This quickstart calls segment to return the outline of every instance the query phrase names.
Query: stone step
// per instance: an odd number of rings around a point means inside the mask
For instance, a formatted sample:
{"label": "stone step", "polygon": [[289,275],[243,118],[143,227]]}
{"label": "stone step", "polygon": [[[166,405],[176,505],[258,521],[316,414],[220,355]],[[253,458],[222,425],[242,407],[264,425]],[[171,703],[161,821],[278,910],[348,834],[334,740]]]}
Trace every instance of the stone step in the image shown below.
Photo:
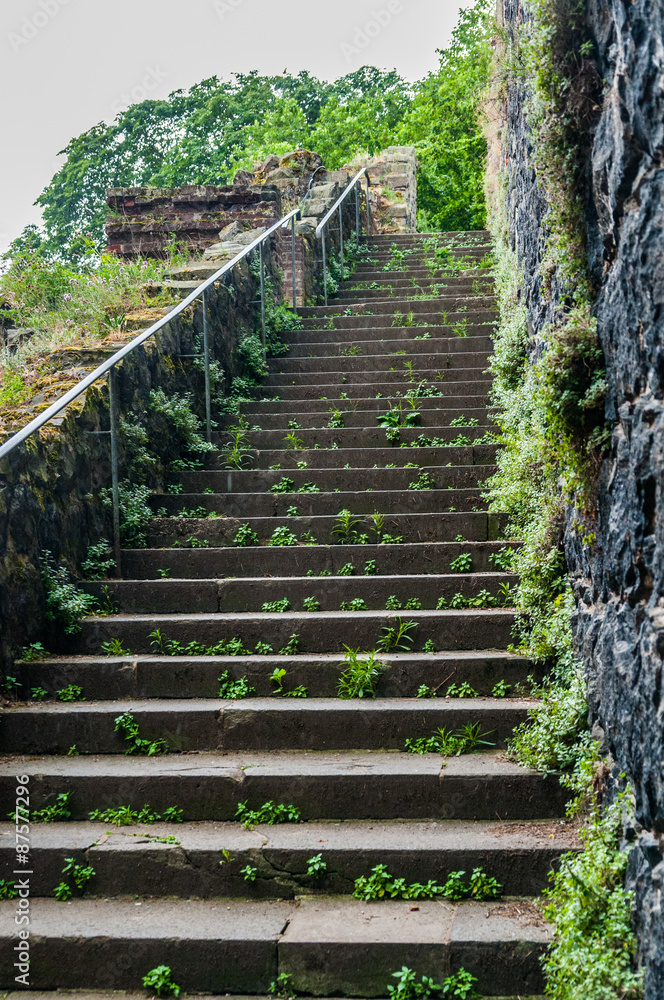
{"label": "stone step", "polygon": [[[385,514],[446,512],[453,505],[456,511],[471,511],[474,506],[484,507],[479,488],[460,490],[448,488],[444,490],[414,491],[374,491],[368,496],[366,491],[338,493],[296,494],[227,493],[211,494],[153,494],[150,503],[154,511],[165,510],[168,517],[174,517],[186,512],[205,510],[208,514],[213,512],[225,517],[242,518],[264,516],[284,518],[294,505],[301,516],[337,516],[341,510],[349,509],[356,515],[370,515],[377,511]],[[372,523],[365,521],[363,526],[357,525],[359,531],[371,530],[371,538],[376,541]]]}
{"label": "stone step", "polygon": [[[426,367],[424,363],[416,368],[413,366],[413,377],[401,358],[393,359],[395,363],[391,366],[383,368],[369,367],[365,369],[350,366],[345,369],[341,364],[335,368],[328,369],[322,368],[304,372],[289,372],[279,369],[272,370],[264,383],[266,390],[271,388],[278,392],[280,386],[296,386],[300,389],[308,385],[314,385],[320,388],[331,385],[363,386],[378,383],[398,383],[404,395],[414,391],[421,381],[444,387],[448,382],[468,382],[472,383],[485,380],[486,362],[480,354],[471,359],[472,363],[464,367],[448,368],[445,357],[440,359],[440,367]],[[341,362],[345,359],[332,359]]]}
{"label": "stone step", "polygon": [[[276,518],[272,517],[251,517],[202,519],[194,518],[154,518],[148,523],[147,538],[149,548],[198,547],[190,539],[196,539],[206,547],[232,546],[243,523],[248,525],[266,547],[277,529],[288,528],[290,544],[276,547],[294,547],[298,542],[308,547],[317,544],[334,545],[339,539],[334,533],[337,526],[336,516],[324,516]],[[485,541],[497,536],[493,533],[494,517],[483,511],[450,511],[443,513],[388,514],[385,518],[385,533],[408,542],[452,542],[460,535],[475,541]],[[368,523],[365,529],[367,554],[372,547],[371,542],[374,536]]]}
{"label": "stone step", "polygon": [[[300,399],[295,407],[295,400],[283,400],[276,398],[264,397],[260,400],[242,403],[241,412],[249,417],[255,415],[260,418],[267,414],[287,414],[301,420],[301,415],[321,411],[329,412],[331,408],[347,411],[355,406],[358,413],[373,411],[385,412],[391,403],[398,403],[400,398],[393,395],[378,398],[372,397],[364,397],[351,400],[338,397]],[[436,420],[439,414],[447,414],[450,410],[470,416],[476,415],[472,411],[478,409],[486,410],[489,404],[486,393],[472,396],[466,393],[455,395],[449,394],[449,384],[444,397],[418,397],[416,401],[417,409],[427,415],[426,419]],[[234,423],[238,419],[234,416],[226,418]],[[373,414],[371,421],[377,419]],[[250,420],[252,424],[259,420]]]}
{"label": "stone step", "polygon": [[301,401],[341,399],[344,392],[349,400],[409,398],[409,392],[419,406],[422,400],[428,398],[447,398],[465,396],[470,399],[480,397],[482,403],[487,404],[492,381],[488,374],[480,373],[467,380],[457,380],[457,372],[454,381],[444,373],[444,382],[436,378],[437,372],[432,372],[430,378],[422,377],[431,391],[438,393],[443,392],[443,396],[425,397],[418,386],[396,375],[388,381],[385,373],[378,373],[385,380],[361,383],[349,382],[347,376],[336,382],[328,378],[318,384],[308,381],[304,384],[301,378],[283,377],[281,386],[267,385],[263,388],[264,397],[274,402],[287,401],[296,414]]}
{"label": "stone step", "polygon": [[[351,457],[355,465],[354,469],[322,467],[329,453],[322,451],[279,453],[280,462],[274,462],[275,452],[270,454],[270,465],[279,464],[279,469],[212,470],[179,472],[175,478],[182,484],[185,493],[200,494],[207,489],[213,489],[215,493],[250,492],[266,493],[286,479],[294,484],[292,489],[297,491],[312,483],[325,493],[338,489],[343,493],[350,492],[357,493],[361,476],[371,483],[375,493],[391,490],[409,491],[410,481],[415,481],[423,470],[431,475],[437,488],[445,490],[449,487],[471,489],[479,486],[494,470],[495,446],[476,445],[459,448],[434,449],[439,454],[431,455],[432,449],[377,449],[369,453],[371,461],[382,466],[358,468],[353,448],[345,453],[350,463]],[[425,464],[426,460],[449,456],[451,465]],[[295,504],[302,495],[296,492],[286,494]],[[417,460],[418,468],[404,468],[407,461]],[[297,468],[296,464],[302,460],[307,460],[308,468]],[[340,457],[340,450],[331,454]]]}
{"label": "stone step", "polygon": [[[251,428],[260,427],[263,431],[282,430],[285,434],[289,429],[289,423],[294,420],[301,424],[302,429],[327,429],[332,415],[341,412],[344,428],[371,428],[376,426],[378,418],[389,410],[389,400],[371,407],[364,401],[351,404],[347,401],[340,400],[328,405],[319,400],[320,406],[316,409],[306,409],[301,412],[293,412],[292,406],[281,412],[267,412],[268,406],[252,411],[255,419],[249,421]],[[423,408],[419,399],[415,405],[422,418],[417,429],[449,428],[452,421],[462,416],[468,421],[476,420],[481,426],[496,430],[497,426],[493,421],[495,411],[486,406],[471,408],[464,406],[447,406],[450,401],[446,399],[444,409]],[[225,417],[220,423],[224,428],[238,424],[237,415]],[[243,413],[247,416],[250,412],[243,407]],[[462,426],[458,432],[463,433]]]}
{"label": "stone step", "polygon": [[406,740],[432,737],[440,728],[454,732],[479,722],[482,736],[492,748],[503,749],[516,726],[525,722],[535,702],[488,698],[454,699],[328,699],[273,697],[233,701],[188,699],[182,700],[114,701],[69,703],[47,702],[6,708],[0,733],[1,753],[63,755],[74,745],[79,754],[125,754],[129,745],[122,732],[115,732],[115,720],[128,712],[139,727],[140,737],[149,741],[164,740],[170,753],[217,751],[234,752],[281,751],[403,751]]}
{"label": "stone step", "polygon": [[361,598],[369,610],[385,610],[388,599],[395,596],[404,606],[409,599],[417,599],[424,609],[434,610],[442,597],[448,602],[459,593],[465,598],[475,598],[480,591],[488,592],[503,604],[512,603],[501,598],[501,585],[515,586],[519,579],[512,574],[491,572],[487,573],[456,573],[445,575],[410,575],[319,578],[293,577],[270,579],[264,577],[222,580],[208,579],[185,580],[169,579],[148,581],[114,580],[85,584],[85,589],[103,599],[107,588],[123,612],[129,614],[173,614],[186,607],[192,613],[260,612],[265,603],[288,599],[293,610],[308,610],[304,605],[305,599],[312,598],[318,602],[321,611],[339,611],[342,603]]}
{"label": "stone step", "polygon": [[495,324],[497,320],[497,313],[495,309],[470,309],[462,311],[443,310],[438,299],[431,303],[415,302],[411,306],[426,306],[426,308],[412,309],[415,315],[412,325],[403,322],[403,309],[401,321],[395,314],[397,311],[391,302],[392,309],[385,312],[374,311],[373,314],[368,310],[361,314],[349,316],[343,315],[342,310],[332,307],[335,314],[324,318],[318,317],[303,319],[303,329],[313,331],[326,327],[331,330],[348,329],[359,330],[403,328],[415,331],[419,329],[430,330],[442,327],[452,327],[452,334],[455,326],[465,329],[481,325]]}
{"label": "stone step", "polygon": [[[404,350],[408,357],[420,361],[420,355],[434,352],[438,362],[448,354],[473,353],[489,356],[493,350],[493,342],[491,337],[487,336],[448,337],[416,336],[406,339],[402,338],[390,338],[388,330],[384,339],[360,339],[365,336],[364,331],[349,344],[345,342],[320,341],[319,331],[311,331],[311,340],[290,345],[289,353],[284,356],[283,360],[343,357],[348,356],[345,352],[356,348],[358,358],[381,355],[404,356]],[[274,359],[270,364],[278,364],[279,359]]]}
{"label": "stone step", "polygon": [[[451,286],[444,278],[432,276],[428,278],[397,279],[350,282],[343,284],[336,296],[331,300],[333,304],[351,304],[363,301],[372,303],[376,300],[392,301],[399,298],[406,302],[426,296],[432,298],[442,298],[454,301],[465,301],[474,297],[494,297],[494,282],[485,282],[478,278]],[[387,273],[384,278],[390,278]]]}
{"label": "stone step", "polygon": [[446,340],[452,343],[459,342],[459,346],[463,349],[467,340],[471,342],[478,337],[487,338],[492,344],[495,327],[493,321],[489,323],[469,323],[463,331],[468,335],[464,338],[453,332],[453,326],[449,324],[437,323],[428,330],[415,326],[407,327],[385,326],[377,325],[370,330],[357,328],[351,325],[346,328],[340,328],[335,325],[331,328],[309,325],[288,333],[288,344],[297,345],[302,343],[311,344],[345,344],[359,342],[379,343],[383,341],[405,341],[404,347],[415,342],[417,337],[422,337],[429,331],[433,343],[439,340]]}
{"label": "stone step", "polygon": [[174,579],[203,579],[208,578],[274,576],[284,579],[290,576],[305,577],[310,570],[317,576],[323,572],[335,575],[350,563],[357,568],[354,577],[363,575],[368,561],[375,561],[377,573],[386,575],[449,573],[451,562],[467,551],[472,555],[472,566],[475,572],[485,572],[493,569],[489,557],[503,550],[507,544],[518,550],[520,543],[491,541],[478,542],[460,542],[406,543],[398,545],[322,545],[281,548],[261,547],[150,549],[125,550],[122,554],[122,568],[127,579],[157,579],[159,570],[168,571]]}
{"label": "stone step", "polygon": [[[265,993],[281,973],[292,977],[289,984],[297,992],[315,996],[385,997],[395,971],[407,965],[440,981],[451,970],[462,966],[478,978],[477,988],[490,995],[517,990],[524,994],[543,991],[540,961],[551,935],[532,903],[523,902],[516,911],[494,903],[443,904],[423,900],[416,909],[401,901],[366,903],[341,897],[287,901],[188,901],[78,900],[68,905],[44,899],[34,901],[31,917],[32,947],[31,988],[137,990],[148,970],[168,962],[175,980],[186,993]],[[0,940],[4,988],[14,988],[13,902],[0,903],[3,919]]]}
{"label": "stone step", "polygon": [[[478,262],[459,262],[451,268],[440,265],[435,267],[431,265],[427,266],[423,257],[403,266],[386,268],[388,261],[384,259],[380,259],[376,256],[359,263],[354,269],[348,283],[354,283],[359,281],[380,282],[387,276],[398,279],[404,279],[409,281],[430,278],[439,279],[444,282],[458,280],[462,282],[482,281],[493,276],[491,269],[474,265]],[[333,296],[328,301],[335,301]]]}
{"label": "stone step", "polygon": [[[58,990],[58,1000],[145,1000],[145,993],[138,993],[126,991],[115,991],[111,993],[98,990],[89,990],[85,989],[84,995],[79,991]],[[24,997],[28,1000],[54,1000],[51,992],[38,991],[21,989],[21,992],[11,992],[6,995],[6,1000],[19,1000],[20,997]],[[547,1000],[542,995],[522,995],[518,997],[497,997],[493,1000]],[[213,1000],[212,996],[205,996],[197,993],[197,1000]],[[252,996],[251,1000],[273,1000],[268,996],[259,998]],[[237,1000],[249,1000],[249,997],[238,997]]]}
{"label": "stone step", "polygon": [[[470,314],[496,310],[496,300],[494,296],[471,295],[453,295],[435,294],[428,297],[410,296],[373,298],[365,303],[362,298],[364,293],[359,293],[356,304],[347,306],[340,315],[349,318],[363,318],[363,314],[381,316],[392,316],[412,313],[416,316],[433,312],[466,313]],[[332,317],[340,317],[338,303],[334,302],[329,305],[313,306],[302,308],[297,312],[304,321]],[[408,326],[408,322],[397,324]]]}
{"label": "stone step", "polygon": [[445,759],[436,754],[378,753],[263,753],[225,753],[171,754],[151,757],[115,756],[41,757],[36,760],[16,755],[0,763],[0,814],[5,816],[15,808],[16,774],[30,776],[31,808],[40,809],[53,804],[60,793],[71,792],[67,807],[73,820],[88,820],[90,811],[126,806],[138,811],[146,804],[160,814],[173,805],[181,808],[184,821],[228,821],[234,818],[239,803],[247,801],[249,809],[259,809],[266,801],[291,805],[300,810],[302,820],[404,819],[489,820],[494,821],[562,819],[569,794],[555,774],[543,775],[505,760],[498,754],[477,754]]}
{"label": "stone step", "polygon": [[[537,896],[547,887],[549,871],[558,863],[561,853],[578,849],[578,840],[570,826],[559,821],[462,823],[458,821],[382,823],[359,822],[290,824],[246,829],[237,823],[155,824],[114,828],[94,823],[35,824],[31,831],[31,898],[52,897],[54,887],[62,881],[63,857],[73,857],[81,866],[91,866],[96,873],[86,888],[85,898],[133,896],[143,899],[159,897],[264,899],[308,896],[351,895],[356,878],[367,876],[375,865],[385,864],[391,875],[411,883],[445,882],[451,872],[469,873],[479,866],[499,882],[505,896]],[[7,823],[0,828],[0,867],[10,875],[16,865],[8,841],[12,831]],[[318,877],[307,876],[309,858],[320,854],[328,869]],[[256,881],[248,882],[242,874],[247,865],[257,870]],[[178,843],[160,843],[157,839],[171,837]],[[230,858],[220,866],[225,850]]]}
{"label": "stone step", "polygon": [[[309,450],[316,447],[325,450],[334,449],[335,444],[340,450],[374,448],[378,450],[394,447],[387,438],[385,429],[375,425],[379,414],[374,417],[374,426],[330,428],[319,428],[294,427],[276,430],[259,430],[249,429],[246,433],[246,440],[250,448],[262,451],[283,450],[288,447],[289,434],[302,443],[297,450]],[[404,428],[400,429],[400,441],[418,448],[416,443],[422,438],[430,440],[435,438],[452,447],[461,437],[464,445],[476,441],[482,442],[489,434],[489,442],[499,429],[494,425],[484,424],[476,427],[452,427],[434,426],[426,428],[426,434],[422,426]],[[220,445],[219,453],[211,457],[210,468],[227,466],[225,451],[230,439],[229,435],[223,435],[218,441]],[[290,422],[301,423],[295,415]],[[408,414],[410,407],[406,406],[403,414]]]}
{"label": "stone step", "polygon": [[[310,357],[280,357],[269,361],[271,374],[303,374],[311,372],[317,375],[330,372],[346,374],[350,371],[361,375],[367,372],[404,371],[404,354],[393,352],[389,354],[363,354],[347,357],[337,353],[327,357],[322,356]],[[486,369],[489,359],[490,351],[470,350],[444,354],[427,352],[414,353],[406,360],[418,370],[437,371],[452,371],[456,373],[457,369]]]}
{"label": "stone step", "polygon": [[[87,697],[98,701],[128,698],[216,698],[219,692],[219,677],[226,673],[235,681],[245,676],[258,697],[269,697],[275,692],[271,677],[275,668],[285,669],[292,688],[305,686],[311,697],[330,698],[337,696],[340,676],[345,668],[339,654],[319,654],[310,656],[194,657],[162,657],[151,655],[132,657],[61,657],[29,662],[18,661],[15,665],[16,677],[23,686],[24,696],[28,698],[33,687],[42,687],[54,698],[56,692],[73,684],[82,687]],[[401,653],[379,656],[379,660],[385,667],[376,684],[376,696],[385,698],[414,697],[423,684],[443,698],[450,685],[468,683],[479,695],[490,696],[496,684],[504,680],[513,694],[517,685],[525,685],[529,674],[540,682],[543,670],[523,657],[505,652],[471,650],[466,652],[423,654]]]}
{"label": "stone step", "polygon": [[[373,466],[388,466],[407,467],[416,472],[404,485],[410,489],[410,483],[418,479],[418,470],[433,469],[433,480],[435,484],[444,483],[445,477],[438,475],[446,468],[477,464],[495,464],[498,445],[483,443],[482,437],[474,444],[423,445],[419,438],[421,431],[416,429],[415,440],[402,442],[405,446],[385,444],[383,448],[342,447],[337,440],[336,449],[333,442],[329,448],[312,448],[263,449],[249,453],[248,460],[253,460],[253,471],[288,471],[309,471],[308,482],[315,478],[319,486],[317,472],[336,468],[340,472],[357,469],[354,485],[355,490],[374,489]],[[207,473],[212,475],[217,471],[224,471],[211,468]],[[215,460],[223,467],[224,461],[215,456]],[[368,472],[368,476],[360,475],[361,470]],[[469,435],[460,434],[462,438],[468,439]]]}
{"label": "stone step", "polygon": [[[184,645],[195,642],[211,648],[223,640],[239,637],[245,649],[254,650],[258,643],[268,643],[276,653],[288,647],[293,635],[297,635],[298,647],[290,652],[342,652],[344,645],[367,650],[376,648],[386,628],[396,628],[395,614],[385,611],[360,611],[356,612],[321,612],[314,614],[304,612],[225,614],[174,614],[155,616],[118,614],[105,617],[92,616],[84,619],[80,633],[65,640],[71,653],[100,654],[104,643],[119,638],[125,648],[137,654],[153,652],[151,635],[159,628],[165,640],[174,640]],[[422,651],[429,639],[437,650],[506,649],[511,641],[515,612],[503,609],[469,609],[461,611],[410,611],[399,614],[402,621],[416,621],[412,651]]]}

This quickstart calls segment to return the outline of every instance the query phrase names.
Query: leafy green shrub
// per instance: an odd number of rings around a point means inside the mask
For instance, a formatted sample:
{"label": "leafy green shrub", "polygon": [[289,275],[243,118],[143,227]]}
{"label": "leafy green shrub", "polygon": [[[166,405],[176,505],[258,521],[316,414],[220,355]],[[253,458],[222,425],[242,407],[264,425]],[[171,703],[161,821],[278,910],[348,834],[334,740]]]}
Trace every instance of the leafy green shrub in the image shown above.
{"label": "leafy green shrub", "polygon": [[[119,484],[120,516],[120,532],[122,545],[127,548],[145,548],[147,544],[147,534],[146,529],[150,520],[154,515],[146,501],[153,494],[148,486],[132,484],[128,481],[124,481]],[[103,507],[112,508],[112,493],[111,488],[99,490],[99,497]]]}
{"label": "leafy green shrub", "polygon": [[45,649],[41,643],[33,643],[29,646],[23,648],[21,659],[25,662],[33,662],[48,658],[50,655],[49,651]]}
{"label": "leafy green shrub", "polygon": [[282,526],[275,529],[272,536],[267,543],[269,546],[280,547],[298,546],[298,540],[296,535],[286,526]]}
{"label": "leafy green shrub", "polygon": [[89,547],[86,558],[81,565],[82,571],[88,579],[96,580],[108,576],[109,571],[115,568],[115,559],[111,557],[112,553],[111,546],[107,539],[103,538],[97,544]]}
{"label": "leafy green shrub", "polygon": [[81,620],[92,612],[98,604],[94,597],[80,590],[72,583],[69,571],[64,564],[55,565],[50,552],[44,551],[42,555],[44,566],[42,578],[46,594],[46,618],[60,627],[67,634],[77,634],[81,629]]}

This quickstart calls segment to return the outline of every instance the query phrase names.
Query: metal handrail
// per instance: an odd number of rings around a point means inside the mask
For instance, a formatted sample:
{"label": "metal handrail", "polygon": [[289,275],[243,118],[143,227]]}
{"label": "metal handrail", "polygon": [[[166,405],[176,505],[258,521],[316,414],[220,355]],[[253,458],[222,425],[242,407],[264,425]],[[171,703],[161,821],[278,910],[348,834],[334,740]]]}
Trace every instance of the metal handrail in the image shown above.
{"label": "metal handrail", "polygon": [[370,245],[370,211],[369,196],[370,178],[367,166],[363,167],[348,185],[344,191],[318,225],[316,229],[316,237],[322,240],[322,256],[323,268],[324,300],[326,307],[328,303],[327,282],[327,269],[325,227],[337,211],[339,216],[340,242],[340,251],[341,265],[343,270],[344,262],[343,219],[342,208],[343,204],[352,191],[355,190],[356,208],[356,228],[357,242],[359,246],[360,232],[360,214],[358,185],[362,177],[366,177],[366,213],[367,245]]}
{"label": "metal handrail", "polygon": [[116,365],[162,329],[197,299],[203,296],[203,356],[205,368],[205,395],[207,440],[211,440],[212,432],[211,409],[210,352],[206,302],[206,291],[257,248],[260,254],[261,311],[263,353],[266,347],[265,293],[263,243],[278,230],[291,224],[292,234],[293,287],[293,310],[297,311],[296,292],[295,221],[302,216],[299,208],[287,214],[210,277],[204,281],[180,303],[167,314],[104,362],[69,391],[0,446],[0,461],[63,410],[102,377],[109,373],[109,403],[110,431],[101,433],[110,433],[113,509],[113,528],[116,571],[120,576],[119,467],[117,441],[118,437],[117,394],[114,375]]}

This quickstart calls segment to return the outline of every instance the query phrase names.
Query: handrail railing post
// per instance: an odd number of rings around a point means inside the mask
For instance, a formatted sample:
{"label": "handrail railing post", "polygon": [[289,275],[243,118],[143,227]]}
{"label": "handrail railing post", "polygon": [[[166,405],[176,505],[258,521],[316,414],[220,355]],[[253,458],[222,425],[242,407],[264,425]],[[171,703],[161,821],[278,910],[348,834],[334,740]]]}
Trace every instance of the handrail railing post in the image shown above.
{"label": "handrail railing post", "polygon": [[295,227],[295,216],[293,216],[291,221],[292,241],[292,304],[293,312],[297,314],[297,302],[296,279],[296,250]]}
{"label": "handrail railing post", "polygon": [[202,296],[203,318],[204,371],[205,371],[205,401],[206,423],[207,441],[211,443],[212,437],[211,398],[210,355],[209,327],[208,322],[207,297],[207,291],[203,291]]}
{"label": "handrail railing post", "polygon": [[266,325],[265,302],[264,258],[263,251],[263,242],[259,246],[260,268],[260,282],[261,304],[262,339],[264,361],[266,357]]}
{"label": "handrail railing post", "polygon": [[366,211],[367,233],[367,247],[371,246],[370,245],[370,208],[369,197],[370,179],[367,171],[366,178]]}
{"label": "handrail railing post", "polygon": [[339,216],[340,238],[340,253],[341,275],[343,281],[344,261],[344,248],[343,225],[343,216],[342,207],[340,204],[339,209]]}
{"label": "handrail railing post", "polygon": [[117,376],[115,366],[109,370],[109,416],[111,460],[112,494],[113,540],[113,545],[116,568],[116,577],[121,578],[121,551],[120,518],[119,477],[118,439],[118,409],[117,386],[116,382]]}
{"label": "handrail railing post", "polygon": [[325,233],[323,229],[322,236],[322,251],[323,271],[324,293],[324,303],[326,307],[328,304],[327,282],[326,267],[326,246]]}

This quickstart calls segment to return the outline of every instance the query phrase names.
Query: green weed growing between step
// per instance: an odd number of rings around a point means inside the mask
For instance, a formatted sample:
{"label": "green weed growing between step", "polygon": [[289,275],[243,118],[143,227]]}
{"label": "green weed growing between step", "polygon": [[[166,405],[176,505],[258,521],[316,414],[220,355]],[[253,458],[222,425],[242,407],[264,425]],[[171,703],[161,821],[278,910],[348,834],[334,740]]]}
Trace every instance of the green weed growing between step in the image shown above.
{"label": "green weed growing between step", "polygon": [[153,756],[167,753],[169,748],[167,743],[164,739],[148,740],[140,737],[139,727],[131,713],[126,712],[114,719],[115,732],[122,732],[129,745],[125,751],[125,755],[144,756]]}
{"label": "green weed growing between step", "polygon": [[467,723],[455,732],[448,731],[445,727],[439,727],[431,737],[423,737],[415,739],[405,739],[404,751],[421,755],[428,753],[436,753],[445,756],[459,756],[468,754],[485,752],[488,748],[494,747],[495,743],[486,739],[493,731],[481,732],[481,722],[473,723]]}
{"label": "green weed growing between step", "polygon": [[375,650],[363,653],[343,644],[346,651],[343,662],[339,665],[344,668],[339,680],[337,689],[339,698],[346,700],[360,698],[371,698],[375,696],[376,687],[383,673],[388,669],[388,665],[378,659],[378,655]]}
{"label": "green weed growing between step", "polygon": [[174,983],[172,977],[172,972],[169,966],[161,965],[149,971],[146,975],[142,977],[142,984],[145,989],[150,991],[158,997],[169,996],[178,997],[181,991],[181,987]]}
{"label": "green weed growing between step", "polygon": [[480,1000],[479,995],[474,991],[473,984],[478,980],[463,968],[457,973],[444,978],[441,984],[437,984],[430,977],[422,976],[418,981],[416,972],[404,965],[401,970],[392,974],[392,977],[397,979],[397,985],[387,984],[387,992],[390,1000],[427,1000],[435,994],[453,998],[457,1000]]}
{"label": "green weed growing between step", "polygon": [[248,680],[246,676],[236,679],[231,678],[229,671],[225,671],[218,679],[219,687],[218,697],[227,700],[242,700],[255,694],[255,689],[249,685]]}
{"label": "green weed growing between step", "polygon": [[286,823],[299,823],[301,818],[301,811],[293,805],[279,804],[270,800],[256,810],[248,809],[248,801],[239,804],[234,817],[248,830],[258,825],[276,825]]}
{"label": "green weed growing between step", "polygon": [[464,882],[465,871],[452,871],[443,885],[432,880],[422,883],[407,883],[404,878],[396,878],[389,873],[386,865],[378,864],[371,871],[370,875],[355,879],[353,896],[364,901],[393,899],[398,898],[410,900],[444,898],[456,901],[466,898],[481,900],[498,898],[502,893],[502,887],[496,879],[486,874],[481,867],[475,868],[468,881]]}
{"label": "green weed growing between step", "polygon": [[68,877],[67,881],[62,881],[54,890],[55,898],[59,901],[68,901],[75,893],[80,896],[83,896],[88,883],[96,874],[95,870],[90,866],[85,866],[78,863],[73,857],[65,858],[65,865],[62,870],[62,874]]}
{"label": "green weed growing between step", "polygon": [[101,822],[119,827],[143,824],[153,824],[159,822],[181,823],[183,819],[183,809],[176,806],[167,807],[161,814],[148,805],[144,804],[140,810],[134,809],[128,805],[109,807],[103,810],[94,810],[88,813],[90,821]]}

